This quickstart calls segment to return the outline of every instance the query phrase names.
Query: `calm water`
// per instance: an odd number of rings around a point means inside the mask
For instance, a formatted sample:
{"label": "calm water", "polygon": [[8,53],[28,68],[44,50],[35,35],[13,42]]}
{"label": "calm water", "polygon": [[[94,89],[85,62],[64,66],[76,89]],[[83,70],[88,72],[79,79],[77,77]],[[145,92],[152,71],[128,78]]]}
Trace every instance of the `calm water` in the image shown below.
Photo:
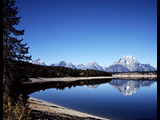
{"label": "calm water", "polygon": [[111,80],[111,81],[107,83],[90,85],[77,86],[69,88],[66,87],[64,90],[60,90],[55,88],[52,88],[30,94],[29,96],[50,102],[59,105],[66,107],[83,112],[107,118],[109,118],[117,120],[156,120],[157,118],[157,82],[155,81],[149,81],[126,80],[122,80],[118,79],[120,80]]}

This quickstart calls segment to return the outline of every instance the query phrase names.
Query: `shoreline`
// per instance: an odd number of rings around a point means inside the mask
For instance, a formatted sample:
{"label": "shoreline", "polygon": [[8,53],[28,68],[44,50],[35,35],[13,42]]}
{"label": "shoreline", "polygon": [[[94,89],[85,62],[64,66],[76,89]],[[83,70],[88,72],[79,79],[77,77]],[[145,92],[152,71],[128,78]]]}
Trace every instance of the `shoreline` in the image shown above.
{"label": "shoreline", "polygon": [[88,77],[68,77],[52,78],[45,78],[41,77],[33,78],[29,78],[30,82],[25,82],[24,84],[40,83],[51,82],[70,82],[82,80],[87,80],[102,79],[115,79],[124,78],[128,79],[132,78],[133,80],[135,77],[135,80],[143,78],[141,79],[147,79],[151,78],[152,79],[157,78],[157,75],[126,75],[114,74],[116,75],[108,76],[104,76]]}
{"label": "shoreline", "polygon": [[[38,116],[38,119],[46,119],[50,120],[54,119],[59,120],[59,119],[66,120],[111,120],[106,118],[105,118],[81,112],[74,110],[58,105],[51,103],[38,99],[30,97],[29,98],[28,100],[29,104],[29,108],[33,109],[32,110],[32,115],[35,116],[33,117]],[[95,77],[74,77],[56,78],[30,78],[32,81],[27,84],[27,88],[29,88],[30,85],[32,87],[30,88],[35,88],[33,85],[37,86],[37,84],[40,88],[46,84],[46,86],[50,85],[51,84],[58,85],[59,87],[60,83],[68,84],[80,82],[82,84],[86,83],[85,82],[89,83],[93,81],[90,80],[93,80],[100,81],[96,79],[105,79],[101,81],[104,82],[102,81],[108,82],[105,80],[109,79],[107,80],[114,78],[120,79],[125,78],[131,79],[132,77],[136,80],[143,78],[149,80],[151,80],[157,78],[157,75],[116,75],[116,78],[115,76],[111,76],[103,77],[105,76]],[[147,79],[147,78],[151,78],[152,79]],[[42,85],[41,87],[38,85]],[[53,87],[52,85],[51,87]],[[43,89],[45,89],[44,87]]]}
{"label": "shoreline", "polygon": [[80,120],[111,120],[109,119],[93,115],[87,113],[81,112],[74,110],[58,105],[51,103],[38,99],[37,98],[29,97],[28,101],[29,103],[29,109],[30,107],[33,111],[37,111],[41,113],[41,114],[45,114],[46,115],[42,117],[46,117],[48,114],[51,118],[52,120],[52,116],[54,119],[55,115],[57,118],[57,116],[62,118],[64,119],[68,118],[69,119],[77,120],[75,119]]}
{"label": "shoreline", "polygon": [[101,79],[111,79],[114,77],[110,76],[100,76],[96,77],[67,77],[53,78],[44,78],[40,77],[36,78],[29,78],[29,80],[32,81],[28,83],[37,83],[52,82],[70,82],[82,80],[86,80]]}

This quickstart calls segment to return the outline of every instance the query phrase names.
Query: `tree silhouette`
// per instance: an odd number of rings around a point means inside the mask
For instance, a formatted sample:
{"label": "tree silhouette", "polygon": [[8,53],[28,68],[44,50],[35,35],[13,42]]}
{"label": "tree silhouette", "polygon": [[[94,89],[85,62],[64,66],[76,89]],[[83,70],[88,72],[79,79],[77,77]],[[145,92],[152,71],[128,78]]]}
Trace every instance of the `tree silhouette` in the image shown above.
{"label": "tree silhouette", "polygon": [[24,33],[24,29],[22,30],[17,30],[15,27],[15,25],[18,25],[20,21],[19,21],[21,17],[17,17],[18,12],[18,8],[14,6],[15,4],[15,0],[3,0],[3,90],[9,90],[8,86],[12,86],[16,79],[22,79],[20,80],[24,79],[19,76],[19,78],[16,78],[18,73],[12,61],[16,60],[17,61],[21,60],[26,61],[30,60],[31,58],[31,56],[27,56],[29,47],[27,47],[27,44],[22,44],[23,39],[20,40],[15,37],[25,34]]}

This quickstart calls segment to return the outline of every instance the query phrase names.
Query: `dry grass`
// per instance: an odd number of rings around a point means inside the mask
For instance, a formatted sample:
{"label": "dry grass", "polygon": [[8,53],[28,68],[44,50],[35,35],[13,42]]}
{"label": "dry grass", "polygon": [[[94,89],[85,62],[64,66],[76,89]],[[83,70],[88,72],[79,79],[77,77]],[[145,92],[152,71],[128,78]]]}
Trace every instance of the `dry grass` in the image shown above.
{"label": "dry grass", "polygon": [[30,115],[31,111],[31,109],[29,109],[27,104],[25,105],[22,100],[22,96],[20,95],[16,103],[13,104],[11,101],[11,99],[7,94],[3,94],[3,120],[29,120],[31,119]]}

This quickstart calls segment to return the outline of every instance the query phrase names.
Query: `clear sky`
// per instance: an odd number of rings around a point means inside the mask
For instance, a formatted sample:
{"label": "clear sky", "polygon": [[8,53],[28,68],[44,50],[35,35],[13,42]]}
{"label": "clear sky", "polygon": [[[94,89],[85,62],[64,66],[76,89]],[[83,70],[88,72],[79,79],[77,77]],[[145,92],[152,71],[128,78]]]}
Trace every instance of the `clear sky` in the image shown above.
{"label": "clear sky", "polygon": [[107,67],[120,58],[125,55],[130,55],[137,58],[140,63],[150,63],[152,66],[157,67],[157,0],[16,0],[16,5],[19,11],[18,16],[21,16],[20,23],[16,28],[21,29],[25,29],[25,32],[23,36],[21,36],[28,45],[30,47],[29,52],[33,59],[40,58],[47,64],[56,63],[63,60],[72,62],[74,64],[86,64],[91,61],[95,61],[102,66],[107,66]]}

